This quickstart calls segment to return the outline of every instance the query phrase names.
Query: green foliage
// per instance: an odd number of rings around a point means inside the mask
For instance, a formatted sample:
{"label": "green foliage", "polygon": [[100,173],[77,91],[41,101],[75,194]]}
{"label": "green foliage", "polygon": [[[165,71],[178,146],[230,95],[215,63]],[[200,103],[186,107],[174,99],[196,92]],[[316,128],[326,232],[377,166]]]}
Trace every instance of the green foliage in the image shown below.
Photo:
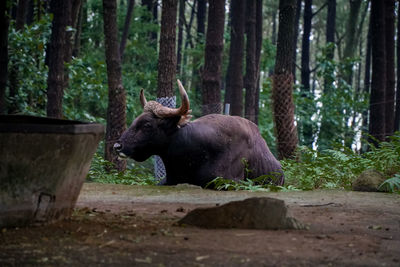
{"label": "green foliage", "polygon": [[[218,177],[206,186],[218,190],[240,190],[263,191],[277,191],[310,190],[320,188],[330,189],[335,188],[341,188],[350,189],[352,183],[359,174],[368,169],[374,169],[386,175],[389,178],[379,187],[389,192],[399,191],[400,187],[400,132],[398,132],[386,142],[381,142],[378,147],[370,144],[371,150],[361,155],[342,145],[337,145],[335,149],[329,149],[321,151],[313,150],[305,146],[299,146],[296,159],[290,159],[281,161],[285,176],[285,186],[276,186],[268,184],[264,184],[265,181],[275,177],[267,176],[261,176],[255,179],[246,179],[239,181],[234,181]],[[249,173],[245,162],[245,173]]]}
{"label": "green foliage", "polygon": [[148,168],[146,168],[141,165],[132,163],[126,171],[122,172],[118,172],[112,167],[112,163],[105,160],[100,154],[96,153],[93,159],[87,178],[88,181],[103,183],[119,184],[132,185],[155,185],[157,181],[156,181],[154,177]]}
{"label": "green foliage", "polygon": [[260,91],[259,125],[258,126],[262,137],[266,140],[269,147],[271,151],[274,155],[277,155],[276,146],[276,141],[274,130],[274,126],[272,106],[272,82],[271,78],[267,78],[264,82]]}
{"label": "green foliage", "polygon": [[106,78],[106,69],[105,62],[91,57],[86,57],[82,58],[75,58],[67,65],[69,76],[69,88],[64,91],[63,108],[65,117],[69,119],[89,121],[105,122],[106,112],[107,108],[108,90]]}
{"label": "green foliage", "polygon": [[14,103],[18,110],[26,114],[37,115],[44,115],[47,98],[46,94],[47,84],[47,67],[45,64],[45,48],[50,36],[50,31],[51,17],[48,15],[42,17],[40,21],[30,26],[26,25],[24,29],[20,31],[15,30],[14,21],[11,21],[9,33],[9,73],[15,72],[18,76],[16,85],[18,91],[15,99],[8,99],[9,103]]}
{"label": "green foliage", "polygon": [[302,189],[309,190],[317,188],[349,188],[356,177],[361,174],[364,170],[370,169],[374,169],[388,175],[400,172],[400,133],[398,132],[392,136],[390,142],[381,142],[377,148],[371,144],[371,150],[361,155],[344,146],[337,146],[336,149],[329,149],[321,151],[316,151],[304,146],[299,147],[297,159],[292,159],[281,161],[283,167],[286,179],[286,183]]}
{"label": "green foliage", "polygon": [[379,191],[389,192],[393,193],[397,191],[399,194],[400,192],[400,174],[395,174],[395,176],[384,181],[378,188]]}
{"label": "green foliage", "polygon": [[318,138],[318,149],[323,150],[329,148],[332,144],[342,142],[349,147],[354,143],[355,136],[362,119],[361,113],[368,108],[368,101],[369,97],[366,93],[354,90],[347,80],[351,75],[353,67],[360,59],[346,59],[339,62],[329,58],[329,52],[333,50],[334,44],[329,44],[321,49],[321,53],[317,58],[317,64],[318,68],[317,77],[324,86],[323,92],[317,97],[316,102],[319,109],[317,120],[320,124],[320,128]]}

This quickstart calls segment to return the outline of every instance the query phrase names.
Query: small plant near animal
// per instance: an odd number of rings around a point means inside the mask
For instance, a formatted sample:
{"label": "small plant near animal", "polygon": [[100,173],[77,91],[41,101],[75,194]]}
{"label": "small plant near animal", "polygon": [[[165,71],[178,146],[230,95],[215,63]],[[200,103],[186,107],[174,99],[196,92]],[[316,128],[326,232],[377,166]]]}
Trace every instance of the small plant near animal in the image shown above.
{"label": "small plant near animal", "polygon": [[96,153],[93,159],[92,164],[87,177],[87,181],[92,182],[96,182],[110,184],[140,185],[153,185],[158,184],[154,177],[151,169],[139,164],[128,164],[127,170],[123,172],[118,172],[115,168],[111,168],[114,164],[104,159],[99,153]]}

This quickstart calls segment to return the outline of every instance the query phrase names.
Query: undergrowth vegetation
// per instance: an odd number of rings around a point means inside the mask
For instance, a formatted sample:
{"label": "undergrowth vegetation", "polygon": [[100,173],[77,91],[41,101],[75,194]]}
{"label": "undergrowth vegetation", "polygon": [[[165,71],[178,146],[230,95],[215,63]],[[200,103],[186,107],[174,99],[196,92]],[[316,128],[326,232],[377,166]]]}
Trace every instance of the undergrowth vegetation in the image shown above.
{"label": "undergrowth vegetation", "polygon": [[[380,187],[386,191],[391,192],[400,191],[400,132],[398,132],[387,141],[379,143],[379,145],[370,144],[370,150],[361,154],[357,153],[346,147],[338,146],[333,149],[329,149],[321,151],[316,151],[304,146],[299,147],[296,159],[285,160],[281,161],[285,175],[285,186],[265,185],[259,180],[269,178],[264,176],[252,180],[248,179],[240,181],[234,181],[218,177],[211,182],[208,186],[220,190],[240,190],[263,191],[280,191],[309,190],[321,188],[330,189],[335,188],[350,189],[353,181],[364,171],[370,169],[376,170],[384,174],[388,178]],[[100,154],[96,154],[94,159],[88,176],[88,180],[97,182],[136,185],[153,185],[157,183],[153,175],[151,167],[151,160],[146,166],[132,162],[128,165],[129,167],[125,172],[119,173],[114,170],[107,172],[111,164],[103,159]],[[246,169],[246,161],[243,162]]]}

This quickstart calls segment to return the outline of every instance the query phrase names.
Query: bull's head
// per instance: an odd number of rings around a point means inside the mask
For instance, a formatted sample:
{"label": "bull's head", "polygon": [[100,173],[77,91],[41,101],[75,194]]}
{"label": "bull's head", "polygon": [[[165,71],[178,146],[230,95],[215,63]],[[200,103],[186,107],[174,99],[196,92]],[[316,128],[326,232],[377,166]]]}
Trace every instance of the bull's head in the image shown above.
{"label": "bull's head", "polygon": [[132,125],[123,133],[118,142],[114,143],[114,151],[122,158],[130,157],[137,161],[144,161],[152,155],[158,155],[165,149],[169,142],[170,138],[176,130],[190,119],[190,105],[187,93],[179,80],[177,80],[182,101],[180,108],[168,108],[155,101],[147,101],[144,95],[143,88],[140,93],[140,100],[143,107],[143,113],[133,121]]}

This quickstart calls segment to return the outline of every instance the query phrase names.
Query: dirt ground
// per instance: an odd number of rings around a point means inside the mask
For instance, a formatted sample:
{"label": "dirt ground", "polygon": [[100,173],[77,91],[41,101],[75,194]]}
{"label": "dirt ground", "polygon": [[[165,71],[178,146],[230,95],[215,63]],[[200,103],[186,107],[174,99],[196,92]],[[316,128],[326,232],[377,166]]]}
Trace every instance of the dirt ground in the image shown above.
{"label": "dirt ground", "polygon": [[[335,190],[269,193],[265,192],[220,192],[189,186],[165,187],[109,185],[90,183],[86,183],[83,188],[73,215],[70,219],[49,225],[18,228],[0,229],[0,266],[212,266],[400,266],[400,194],[364,193]],[[207,207],[256,196],[265,196],[278,198],[284,200],[288,206],[290,214],[307,226],[307,230],[272,231],[258,230],[220,229],[211,230],[177,226],[176,222],[189,211],[198,207]]]}

